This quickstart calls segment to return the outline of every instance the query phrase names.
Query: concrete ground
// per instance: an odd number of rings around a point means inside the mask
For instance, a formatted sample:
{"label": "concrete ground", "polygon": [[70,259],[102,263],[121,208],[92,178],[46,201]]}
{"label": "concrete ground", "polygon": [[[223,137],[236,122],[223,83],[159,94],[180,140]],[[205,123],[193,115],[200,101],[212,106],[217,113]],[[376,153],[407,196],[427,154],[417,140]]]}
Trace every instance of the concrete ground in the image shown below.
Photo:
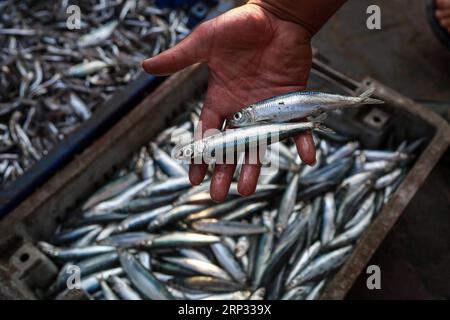
{"label": "concrete ground", "polygon": [[[420,0],[403,1],[399,0],[370,1],[366,0],[349,0],[318,34],[313,42],[332,67],[358,80],[369,75],[405,95],[414,99],[450,119],[450,51],[440,44],[433,34],[427,22],[425,6],[426,1]],[[448,152],[433,171],[375,255],[370,263],[380,265],[382,276],[382,290],[369,291],[366,287],[366,274],[362,275],[348,295],[348,299],[372,299],[376,298],[389,299],[395,298],[402,299],[450,299],[450,157]],[[371,31],[366,28],[367,6],[377,4],[381,9],[381,30]]]}

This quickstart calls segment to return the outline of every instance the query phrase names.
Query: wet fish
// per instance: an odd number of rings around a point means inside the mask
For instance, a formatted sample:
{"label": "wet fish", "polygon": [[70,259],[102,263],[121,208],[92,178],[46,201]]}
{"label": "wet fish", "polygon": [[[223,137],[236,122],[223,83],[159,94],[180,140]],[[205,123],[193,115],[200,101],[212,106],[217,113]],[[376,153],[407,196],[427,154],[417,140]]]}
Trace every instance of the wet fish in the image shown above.
{"label": "wet fish", "polygon": [[322,255],[321,255],[314,260],[308,264],[309,265],[289,283],[288,287],[291,288],[295,287],[322,275],[325,274],[338,267],[342,264],[350,253],[353,246],[347,246]]}
{"label": "wet fish", "polygon": [[122,250],[119,254],[120,260],[122,267],[135,287],[137,288],[142,295],[149,299],[156,300],[162,300],[173,299],[172,295],[168,291],[165,286],[161,283],[130,253]]}
{"label": "wet fish", "polygon": [[[295,144],[288,140],[281,141],[273,148],[281,157],[285,164],[261,179],[254,196],[241,197],[237,189],[237,174],[231,184],[228,199],[219,205],[212,202],[209,194],[212,166],[208,167],[207,180],[200,186],[192,187],[186,173],[186,163],[166,162],[176,143],[170,139],[170,134],[180,135],[176,127],[160,135],[152,142],[147,143],[121,168],[117,171],[106,185],[79,208],[68,214],[53,236],[51,244],[41,242],[36,246],[60,267],[58,278],[47,290],[47,297],[59,297],[65,294],[66,269],[73,263],[83,266],[82,287],[93,299],[138,299],[159,297],[174,299],[318,299],[337,269],[349,258],[355,244],[390,198],[405,176],[414,156],[407,151],[411,143],[407,141],[398,147],[391,145],[389,150],[365,149],[361,142],[344,135],[335,139],[328,134],[316,133],[314,137],[318,158],[315,166],[306,166],[300,161]],[[198,103],[194,103],[178,118],[182,127],[192,135],[199,113]],[[0,169],[7,171],[10,162],[18,158],[8,154],[0,158]],[[10,125],[16,131],[17,123],[25,131],[27,124],[21,123],[22,115],[17,114]],[[10,126],[0,127],[0,137]],[[132,9],[123,10],[127,18]],[[26,139],[20,143],[26,149]]]}
{"label": "wet fish", "polygon": [[234,114],[232,118],[227,120],[231,126],[245,126],[257,123],[266,122],[287,122],[294,119],[298,119],[317,115],[321,113],[343,108],[357,106],[365,104],[378,104],[385,103],[381,100],[370,98],[374,90],[370,89],[357,97],[345,96],[327,93],[302,91],[289,93],[284,95],[273,97],[253,104]]}
{"label": "wet fish", "polygon": [[219,235],[233,236],[244,235],[258,234],[266,232],[265,227],[257,226],[248,223],[232,221],[228,221],[208,220],[202,220],[196,221],[192,224],[192,228],[197,231]]}
{"label": "wet fish", "polygon": [[233,155],[237,152],[243,152],[247,148],[262,148],[272,143],[280,141],[304,131],[313,130],[327,130],[319,121],[317,122],[310,122],[286,124],[264,124],[253,127],[249,127],[227,130],[221,133],[210,136],[203,139],[181,147],[174,151],[174,157],[179,160],[190,160],[194,158],[203,158],[207,161],[213,159],[225,159],[227,155]]}

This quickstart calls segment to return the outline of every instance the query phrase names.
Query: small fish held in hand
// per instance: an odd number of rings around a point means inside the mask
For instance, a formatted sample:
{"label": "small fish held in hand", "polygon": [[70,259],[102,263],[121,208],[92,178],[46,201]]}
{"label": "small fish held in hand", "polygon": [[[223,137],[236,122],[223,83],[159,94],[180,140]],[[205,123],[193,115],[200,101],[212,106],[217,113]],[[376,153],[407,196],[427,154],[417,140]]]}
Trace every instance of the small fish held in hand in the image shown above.
{"label": "small fish held in hand", "polygon": [[356,97],[318,92],[294,92],[266,99],[251,105],[234,114],[231,119],[227,119],[228,124],[235,127],[239,127],[252,125],[263,122],[274,123],[286,122],[311,116],[316,116],[322,113],[344,108],[353,107],[366,104],[381,104],[385,102],[371,97],[374,89],[370,89]]}

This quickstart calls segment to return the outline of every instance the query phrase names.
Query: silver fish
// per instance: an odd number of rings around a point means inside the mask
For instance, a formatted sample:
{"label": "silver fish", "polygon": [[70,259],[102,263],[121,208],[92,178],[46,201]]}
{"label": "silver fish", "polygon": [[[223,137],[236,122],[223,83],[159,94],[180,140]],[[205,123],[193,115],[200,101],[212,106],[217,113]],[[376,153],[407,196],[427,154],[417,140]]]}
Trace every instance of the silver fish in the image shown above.
{"label": "silver fish", "polygon": [[198,141],[177,148],[174,153],[174,157],[179,160],[190,160],[193,158],[202,158],[207,161],[211,161],[211,159],[221,158],[223,159],[227,156],[232,155],[236,152],[241,152],[250,147],[252,148],[266,146],[271,143],[277,142],[302,132],[310,130],[327,130],[319,121],[317,122],[310,122],[286,124],[265,124],[256,126],[227,130],[221,133],[210,136]]}
{"label": "silver fish", "polygon": [[329,272],[339,267],[347,258],[350,254],[353,246],[347,246],[322,255],[318,257],[314,260],[309,263],[307,267],[290,282],[288,286],[289,288],[293,288],[313,279]]}
{"label": "silver fish", "polygon": [[273,97],[253,104],[234,114],[232,118],[227,120],[231,126],[245,126],[263,122],[286,122],[294,119],[298,119],[342,108],[358,106],[364,104],[379,104],[384,102],[377,99],[370,98],[374,89],[370,89],[357,97],[345,96],[334,94],[315,92],[295,92]]}
{"label": "silver fish", "polygon": [[138,293],[132,288],[126,282],[120,278],[116,276],[114,276],[110,278],[114,289],[122,299],[129,300],[142,300],[142,299]]}
{"label": "silver fish", "polygon": [[214,264],[203,261],[190,258],[170,257],[165,257],[164,260],[176,264],[193,271],[205,275],[215,277],[219,279],[226,280],[231,280],[230,276],[225,271]]}
{"label": "silver fish", "polygon": [[78,39],[78,46],[82,48],[94,45],[96,45],[100,42],[104,41],[110,37],[114,31],[114,30],[118,25],[118,21],[111,21],[111,22],[104,25],[94,30],[90,33],[82,36]]}
{"label": "silver fish", "polygon": [[135,287],[146,297],[153,300],[162,300],[173,299],[172,295],[168,291],[165,286],[161,283],[131,254],[125,251],[119,253],[120,260],[122,267]]}
{"label": "silver fish", "polygon": [[336,205],[335,201],[334,194],[329,192],[324,195],[324,204],[322,224],[321,241],[322,244],[325,245],[331,241],[334,237],[336,232],[335,220],[336,212]]}

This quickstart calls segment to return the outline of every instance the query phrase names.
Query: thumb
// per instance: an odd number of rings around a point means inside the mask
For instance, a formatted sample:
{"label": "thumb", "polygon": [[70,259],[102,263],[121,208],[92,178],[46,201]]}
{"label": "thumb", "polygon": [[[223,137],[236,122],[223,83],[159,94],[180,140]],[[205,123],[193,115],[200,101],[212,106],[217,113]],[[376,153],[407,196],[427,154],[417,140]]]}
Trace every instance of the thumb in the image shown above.
{"label": "thumb", "polygon": [[165,75],[174,73],[183,69],[193,64],[203,62],[206,60],[211,30],[208,27],[209,23],[205,22],[199,26],[188,36],[177,45],[151,58],[144,60],[142,64],[143,69],[148,73],[155,75]]}

